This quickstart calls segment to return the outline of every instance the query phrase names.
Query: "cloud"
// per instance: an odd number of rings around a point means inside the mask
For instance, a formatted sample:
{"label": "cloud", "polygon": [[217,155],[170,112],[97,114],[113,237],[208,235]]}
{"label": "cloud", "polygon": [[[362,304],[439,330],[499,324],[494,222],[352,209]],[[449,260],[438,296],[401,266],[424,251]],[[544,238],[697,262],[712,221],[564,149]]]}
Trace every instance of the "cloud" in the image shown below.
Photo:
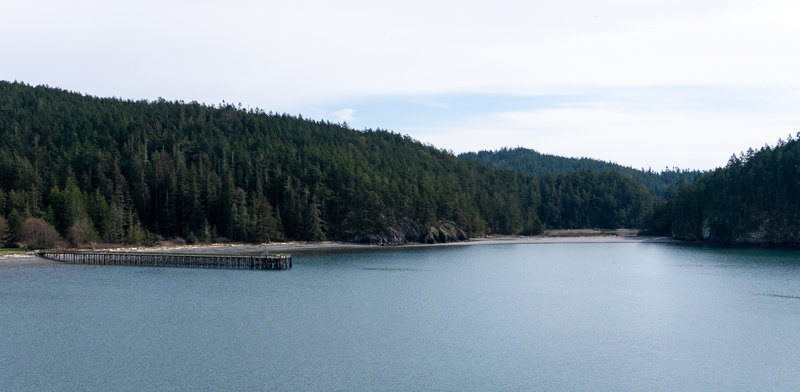
{"label": "cloud", "polygon": [[766,143],[774,144],[778,139],[797,132],[798,115],[791,113],[765,116],[759,113],[739,113],[698,111],[688,108],[661,109],[624,104],[598,102],[566,105],[560,107],[497,113],[469,119],[461,123],[442,127],[418,128],[410,131],[411,136],[439,147],[461,152],[521,146],[550,154],[575,157],[587,157],[615,162],[628,166],[658,170],[676,166],[686,169],[709,169],[724,166],[730,156],[751,147],[758,149]]}
{"label": "cloud", "polygon": [[[498,0],[491,5],[473,0],[338,1],[302,0],[292,2],[153,0],[125,3],[96,0],[77,0],[68,4],[53,0],[31,0],[10,3],[0,15],[0,45],[4,51],[0,74],[9,80],[42,83],[96,95],[154,99],[158,97],[214,103],[226,100],[277,112],[312,114],[315,119],[330,115],[334,121],[371,121],[367,126],[393,129],[455,151],[523,145],[551,153],[615,159],[637,166],[709,167],[723,163],[732,152],[769,143],[798,129],[798,118],[786,107],[797,107],[800,88],[800,51],[794,50],[800,40],[799,6],[792,0],[731,1],[661,0],[586,0],[536,1]],[[563,102],[541,106],[461,110],[438,97],[472,95],[511,97],[563,97]],[[403,113],[418,123],[384,123],[396,108],[367,103],[396,101],[403,97],[422,97],[417,109]],[[668,89],[682,90],[666,99],[645,98],[646,105],[624,95],[639,89],[669,94]],[[753,98],[736,101],[708,91],[746,91]],[[694,95],[705,97],[705,107]]]}
{"label": "cloud", "polygon": [[[791,50],[800,39],[800,27],[793,19],[798,7],[793,2],[763,1],[752,3],[617,0],[603,1],[524,2],[500,0],[491,7],[475,1],[345,1],[334,4],[325,1],[269,2],[238,1],[222,3],[206,1],[189,7],[187,2],[137,1],[136,6],[84,0],[67,7],[56,2],[31,0],[0,15],[0,42],[7,52],[0,70],[5,77],[54,84],[98,94],[166,96],[213,101],[224,99],[242,101],[271,109],[298,109],[313,104],[337,102],[350,97],[477,93],[532,95],[569,92],[576,87],[692,85],[800,86],[800,52]],[[202,97],[187,97],[185,91],[205,91]]]}
{"label": "cloud", "polygon": [[354,116],[356,110],[349,108],[345,108],[332,113],[336,121],[341,122],[352,122],[356,119]]}

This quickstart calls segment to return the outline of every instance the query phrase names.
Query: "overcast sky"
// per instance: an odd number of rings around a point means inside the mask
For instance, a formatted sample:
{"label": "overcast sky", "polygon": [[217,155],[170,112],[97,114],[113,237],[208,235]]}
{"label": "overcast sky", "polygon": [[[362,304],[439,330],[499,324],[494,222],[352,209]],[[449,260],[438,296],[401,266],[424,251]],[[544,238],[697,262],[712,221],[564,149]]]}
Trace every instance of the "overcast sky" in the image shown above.
{"label": "overcast sky", "polygon": [[195,101],[213,104],[227,102],[348,124],[355,129],[379,128],[392,130],[455,153],[520,146],[551,154],[596,158],[641,168],[674,167],[704,169],[724,166],[731,154],[769,144],[800,130],[800,1],[613,0],[453,1],[424,0],[382,1],[148,1],[80,1],[0,0],[0,79],[53,86],[97,96]]}

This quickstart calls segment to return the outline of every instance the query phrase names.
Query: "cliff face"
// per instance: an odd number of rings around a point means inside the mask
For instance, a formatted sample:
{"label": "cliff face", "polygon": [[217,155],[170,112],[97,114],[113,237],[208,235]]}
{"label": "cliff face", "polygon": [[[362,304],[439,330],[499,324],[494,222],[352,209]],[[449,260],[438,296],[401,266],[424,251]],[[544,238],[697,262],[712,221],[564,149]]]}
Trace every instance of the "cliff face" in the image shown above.
{"label": "cliff face", "polygon": [[429,244],[453,242],[466,240],[469,238],[464,231],[459,228],[456,224],[450,221],[441,221],[436,225],[429,226],[423,238],[422,242]]}
{"label": "cliff face", "polygon": [[787,226],[780,224],[775,224],[771,219],[763,218],[756,222],[752,221],[746,228],[742,228],[737,231],[732,231],[728,226],[711,225],[706,221],[697,231],[673,231],[672,236],[674,239],[693,242],[706,242],[761,246],[769,247],[773,246],[778,247],[800,247],[800,231],[793,231]]}
{"label": "cliff face", "polygon": [[402,245],[410,243],[420,243],[431,244],[464,241],[469,239],[468,235],[460,228],[454,222],[445,220],[421,227],[414,221],[407,220],[400,222],[396,227],[389,227],[378,233],[356,235],[353,239],[354,242],[376,245]]}
{"label": "cliff face", "polygon": [[789,246],[796,247],[800,246],[800,230],[794,232],[789,226],[775,225],[769,220],[765,220],[758,227],[742,234],[737,237],[734,242],[742,244],[747,244],[763,246]]}

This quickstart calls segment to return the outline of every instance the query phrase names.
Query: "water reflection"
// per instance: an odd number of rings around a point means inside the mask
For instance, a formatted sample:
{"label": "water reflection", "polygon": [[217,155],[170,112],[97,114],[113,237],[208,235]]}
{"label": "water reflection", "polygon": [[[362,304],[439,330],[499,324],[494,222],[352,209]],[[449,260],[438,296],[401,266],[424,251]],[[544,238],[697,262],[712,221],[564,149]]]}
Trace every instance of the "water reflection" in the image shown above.
{"label": "water reflection", "polygon": [[664,244],[531,244],[515,245],[396,248],[296,253],[291,272],[51,265],[0,270],[0,377],[5,389],[19,391],[60,390],[461,390],[760,390],[783,391],[800,390],[796,326],[800,324],[800,252],[779,250],[720,249]]}

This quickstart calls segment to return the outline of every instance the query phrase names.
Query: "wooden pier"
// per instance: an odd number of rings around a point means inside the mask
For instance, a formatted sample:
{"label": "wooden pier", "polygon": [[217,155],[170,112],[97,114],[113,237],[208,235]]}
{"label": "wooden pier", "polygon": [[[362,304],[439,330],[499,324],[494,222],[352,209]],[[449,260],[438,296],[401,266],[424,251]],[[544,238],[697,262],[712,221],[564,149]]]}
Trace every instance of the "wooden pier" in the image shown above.
{"label": "wooden pier", "polygon": [[255,269],[264,270],[273,269],[280,270],[292,268],[292,255],[277,254],[273,255],[243,256],[200,254],[129,252],[90,251],[66,250],[44,250],[36,252],[39,257],[60,262],[72,264],[101,265],[173,267],[215,268],[232,269]]}

